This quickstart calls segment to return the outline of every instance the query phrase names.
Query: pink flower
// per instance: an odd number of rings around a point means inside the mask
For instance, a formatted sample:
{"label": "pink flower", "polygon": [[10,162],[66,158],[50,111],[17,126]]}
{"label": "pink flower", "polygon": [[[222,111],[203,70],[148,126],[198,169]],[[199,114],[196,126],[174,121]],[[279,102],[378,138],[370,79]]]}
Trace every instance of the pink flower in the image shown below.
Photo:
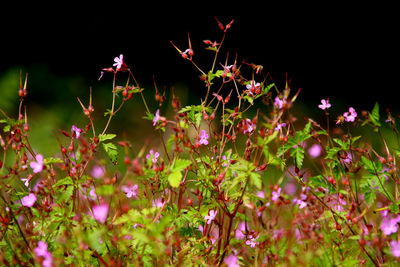
{"label": "pink flower", "polygon": [[239,223],[236,231],[235,232],[235,237],[238,239],[243,239],[245,238],[246,226],[244,221],[243,221]]}
{"label": "pink flower", "polygon": [[272,197],[271,199],[275,202],[277,201],[280,196],[281,190],[280,186],[277,190],[278,191],[273,191],[272,193]]}
{"label": "pink flower", "polygon": [[249,235],[249,239],[247,241],[246,239],[246,243],[245,241],[246,245],[248,245],[253,248],[257,245],[257,242],[255,237],[252,236],[254,235]]}
{"label": "pink flower", "polygon": [[148,152],[150,153],[146,155],[146,159],[151,159],[153,163],[156,163],[159,157],[160,156],[158,152],[154,152],[154,150],[152,149]]}
{"label": "pink flower", "polygon": [[318,144],[313,144],[308,150],[308,152],[311,158],[316,158],[316,157],[320,156],[322,149],[320,145]]}
{"label": "pink flower", "polygon": [[285,98],[281,99],[277,96],[274,101],[275,108],[276,107],[280,109],[282,109],[285,104],[287,103]]}
{"label": "pink flower", "polygon": [[160,113],[159,109],[158,109],[155,114],[154,118],[153,119],[153,126],[155,126],[160,118],[159,111]]}
{"label": "pink flower", "polygon": [[356,117],[357,117],[357,114],[353,107],[350,107],[348,112],[345,112],[343,115],[343,116],[347,122],[354,122]]}
{"label": "pink flower", "polygon": [[391,251],[393,255],[393,256],[398,257],[400,257],[400,242],[398,242],[394,240],[392,240],[391,242],[390,240]]}
{"label": "pink flower", "polygon": [[30,194],[22,198],[21,201],[22,205],[26,207],[32,207],[35,203],[37,199],[36,195],[34,193],[30,193]]}
{"label": "pink flower", "polygon": [[112,65],[115,66],[117,70],[121,69],[123,62],[123,56],[121,53],[119,57],[115,57],[114,60],[115,63]]}
{"label": "pink flower", "polygon": [[154,201],[153,199],[152,206],[155,207],[161,208],[167,203],[162,199],[155,199]]}
{"label": "pink flower", "polygon": [[91,173],[92,177],[98,179],[103,177],[105,173],[104,167],[97,165],[95,165],[92,170]]}
{"label": "pink flower", "polygon": [[209,209],[208,215],[205,216],[204,219],[207,220],[207,224],[209,224],[215,219],[217,212],[218,211],[210,210]]}
{"label": "pink flower", "polygon": [[321,102],[320,106],[319,104],[318,107],[323,110],[328,109],[332,106],[331,105],[329,102],[329,98],[328,100],[322,99]]}
{"label": "pink flower", "polygon": [[43,156],[41,154],[37,154],[36,157],[36,162],[32,161],[30,164],[30,166],[33,170],[34,173],[38,173],[42,171],[43,169]]}
{"label": "pink flower", "polygon": [[231,254],[224,259],[224,263],[229,267],[239,267],[238,261],[238,257],[232,254]]}
{"label": "pink flower", "polygon": [[137,193],[138,185],[136,184],[134,185],[122,186],[122,189],[125,193],[128,198],[135,197],[136,197]]}
{"label": "pink flower", "polygon": [[251,134],[254,130],[255,126],[253,122],[249,119],[248,118],[244,121],[243,130],[244,128],[243,133],[245,134],[249,133]]}
{"label": "pink flower", "polygon": [[79,138],[82,131],[83,130],[79,128],[74,125],[72,125],[71,131],[75,137],[76,138],[78,139]]}
{"label": "pink flower", "polygon": [[275,129],[275,131],[280,131],[282,128],[283,127],[287,126],[286,125],[286,123],[282,123],[280,124],[278,123]]}
{"label": "pink flower", "polygon": [[381,229],[385,235],[389,235],[393,233],[396,233],[398,229],[398,224],[400,221],[400,216],[399,216],[395,218],[385,217],[383,219],[380,226]]}
{"label": "pink flower", "polygon": [[108,215],[109,207],[106,203],[104,203],[100,205],[94,205],[92,209],[93,211],[92,215],[95,219],[101,223],[104,223],[106,220]]}
{"label": "pink flower", "polygon": [[52,262],[53,260],[52,255],[48,250],[48,245],[44,242],[39,240],[38,245],[35,249],[34,247],[34,251],[37,257],[43,257],[44,259],[42,262],[42,266],[45,267],[50,267],[52,266]]}
{"label": "pink flower", "polygon": [[199,144],[206,145],[208,145],[208,140],[209,136],[205,130],[202,130],[199,135]]}

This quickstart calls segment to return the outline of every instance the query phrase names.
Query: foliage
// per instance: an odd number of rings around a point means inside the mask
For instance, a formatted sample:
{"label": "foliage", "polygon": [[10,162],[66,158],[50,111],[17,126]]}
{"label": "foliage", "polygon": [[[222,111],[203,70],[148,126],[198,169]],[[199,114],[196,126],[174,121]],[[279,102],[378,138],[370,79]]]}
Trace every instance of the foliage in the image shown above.
{"label": "foliage", "polygon": [[[199,104],[183,107],[172,89],[171,112],[167,112],[165,93],[160,95],[156,86],[155,99],[159,106],[153,110],[147,103],[141,87],[121,55],[115,58],[115,65],[102,69],[102,75],[113,75],[111,107],[105,112],[105,118],[94,116],[91,91],[87,105],[78,100],[88,124],[59,130],[55,135],[59,148],[59,154],[43,157],[29,141],[30,128],[24,101],[28,91],[27,75],[19,89],[20,107],[16,118],[9,117],[2,109],[0,142],[3,150],[0,162],[0,261],[2,265],[83,266],[239,266],[273,266],[277,265],[312,266],[396,265],[400,256],[398,238],[399,208],[398,171],[399,143],[389,146],[381,131],[391,129],[394,137],[399,138],[394,117],[387,111],[388,119],[383,123],[378,103],[369,111],[356,111],[353,107],[338,116],[333,125],[330,116],[331,103],[324,99],[319,107],[328,116],[325,126],[311,118],[297,119],[291,108],[300,92],[293,93],[288,80],[282,90],[264,74],[262,66],[229,58],[221,59],[221,48],[233,21],[226,25],[216,20],[223,34],[220,42],[205,40],[207,53],[213,53],[214,59],[206,72],[195,63],[195,55],[189,38],[189,48],[183,51],[171,42],[180,55],[198,71],[206,91]],[[143,146],[137,151],[123,134],[109,132],[110,122],[132,98],[142,99],[144,109],[142,117],[154,126],[154,135],[161,137],[159,143],[151,146],[141,140],[133,140]],[[357,127],[372,131],[382,142],[382,148],[373,147],[366,136],[353,136]],[[118,85],[117,77],[128,77],[124,85]],[[95,126],[103,123],[105,128],[99,132]]]}

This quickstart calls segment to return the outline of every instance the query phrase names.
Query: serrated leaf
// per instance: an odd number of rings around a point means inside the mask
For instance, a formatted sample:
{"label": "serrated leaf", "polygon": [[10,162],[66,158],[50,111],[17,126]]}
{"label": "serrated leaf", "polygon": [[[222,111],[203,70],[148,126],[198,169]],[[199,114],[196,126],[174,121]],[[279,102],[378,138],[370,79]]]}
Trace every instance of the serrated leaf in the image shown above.
{"label": "serrated leaf", "polygon": [[99,142],[104,142],[102,141],[110,140],[116,137],[116,134],[101,134],[97,137],[99,138]]}
{"label": "serrated leaf", "polygon": [[64,185],[73,185],[73,181],[71,177],[69,176],[66,177],[57,181],[55,185],[54,183],[54,187],[56,187]]}
{"label": "serrated leaf", "polygon": [[118,156],[118,151],[116,146],[112,143],[104,143],[102,144],[104,149],[111,161],[115,164],[117,162]]}
{"label": "serrated leaf", "polygon": [[182,159],[177,159],[173,165],[172,168],[173,173],[175,171],[181,171],[185,169],[186,168],[191,165],[192,162],[190,160]]}
{"label": "serrated leaf", "polygon": [[262,185],[262,181],[261,176],[259,173],[252,172],[251,174],[250,172],[250,182],[259,189],[261,189]]}

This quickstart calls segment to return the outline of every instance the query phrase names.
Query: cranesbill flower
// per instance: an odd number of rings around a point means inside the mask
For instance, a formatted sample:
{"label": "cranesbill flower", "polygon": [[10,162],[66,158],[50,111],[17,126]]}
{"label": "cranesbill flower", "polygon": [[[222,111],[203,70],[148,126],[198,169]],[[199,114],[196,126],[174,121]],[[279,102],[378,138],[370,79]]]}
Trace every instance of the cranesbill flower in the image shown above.
{"label": "cranesbill flower", "polygon": [[102,178],[104,176],[105,172],[105,171],[104,167],[97,165],[95,165],[92,170],[91,173],[92,177],[96,179]]}
{"label": "cranesbill flower", "polygon": [[79,139],[80,135],[82,131],[83,130],[74,125],[72,125],[71,132],[74,134],[72,135],[76,137],[75,138]]}
{"label": "cranesbill flower", "polygon": [[123,62],[123,56],[121,53],[119,57],[115,57],[114,60],[115,63],[112,65],[115,66],[117,70],[121,69]]}
{"label": "cranesbill flower", "polygon": [[287,126],[286,125],[286,123],[283,123],[279,124],[279,122],[275,128],[275,131],[280,131],[282,128],[283,127]]}
{"label": "cranesbill flower", "polygon": [[391,251],[393,255],[393,256],[398,257],[400,257],[400,242],[398,242],[394,240],[392,240],[391,242],[390,240]]}
{"label": "cranesbill flower", "polygon": [[398,231],[398,224],[400,221],[400,216],[399,216],[395,218],[385,217],[383,219],[380,226],[381,229],[385,235],[389,235]]}
{"label": "cranesbill flower", "polygon": [[33,170],[34,173],[38,173],[42,171],[43,169],[43,156],[41,154],[37,154],[36,157],[36,162],[32,161],[30,164],[30,166]]}
{"label": "cranesbill flower", "polygon": [[34,251],[37,257],[43,257],[44,259],[42,262],[42,266],[45,267],[51,267],[52,265],[53,260],[52,255],[48,250],[48,245],[44,242],[39,240],[38,245],[35,249],[34,247]]}
{"label": "cranesbill flower", "polygon": [[224,263],[229,267],[239,267],[238,261],[238,257],[232,254],[231,254],[224,259]]}
{"label": "cranesbill flower", "polygon": [[30,194],[22,198],[21,201],[22,205],[26,207],[32,207],[35,203],[37,199],[36,195],[34,193],[30,193]]}
{"label": "cranesbill flower", "polygon": [[271,199],[275,202],[277,201],[280,196],[281,190],[280,186],[277,190],[272,192],[272,196]]}
{"label": "cranesbill flower", "polygon": [[328,100],[322,99],[321,102],[320,106],[319,104],[318,107],[323,110],[328,109],[332,106],[331,105],[329,102],[329,98]]}
{"label": "cranesbill flower", "polygon": [[357,114],[354,108],[352,107],[350,107],[348,112],[345,112],[343,115],[343,116],[345,119],[345,121],[350,122],[354,122],[356,117],[357,117]]}
{"label": "cranesbill flower", "polygon": [[284,108],[283,107],[287,102],[285,98],[281,99],[277,96],[274,101],[274,106],[280,109]]}
{"label": "cranesbill flower", "polygon": [[95,219],[101,223],[104,223],[106,220],[108,215],[109,207],[106,203],[104,203],[100,205],[94,205],[92,209],[93,211],[92,215]]}
{"label": "cranesbill flower", "polygon": [[202,130],[199,135],[199,144],[206,145],[208,145],[208,140],[209,136],[205,130]]}
{"label": "cranesbill flower", "polygon": [[122,189],[125,193],[128,198],[135,197],[136,197],[138,188],[138,185],[136,184],[134,185],[122,186]]}
{"label": "cranesbill flower", "polygon": [[152,149],[148,152],[150,153],[146,155],[146,159],[151,159],[153,163],[156,163],[157,162],[160,155],[159,152],[154,152],[154,150]]}
{"label": "cranesbill flower", "polygon": [[318,144],[313,144],[308,150],[308,152],[311,158],[316,158],[316,157],[320,156],[322,149],[320,145]]}
{"label": "cranesbill flower", "polygon": [[155,114],[154,118],[153,119],[153,126],[155,126],[159,120],[160,119],[160,115],[158,114],[160,113],[159,109],[158,109]]}
{"label": "cranesbill flower", "polygon": [[208,215],[205,216],[204,219],[207,220],[207,224],[209,224],[215,219],[217,212],[218,211],[210,210],[209,211]]}

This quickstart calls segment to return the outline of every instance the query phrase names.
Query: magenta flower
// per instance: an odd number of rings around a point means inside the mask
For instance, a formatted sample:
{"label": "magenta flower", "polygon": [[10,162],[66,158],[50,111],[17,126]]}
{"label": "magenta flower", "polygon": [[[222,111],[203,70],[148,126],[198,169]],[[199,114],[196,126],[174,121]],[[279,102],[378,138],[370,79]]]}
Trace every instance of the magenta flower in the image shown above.
{"label": "magenta flower", "polygon": [[204,219],[207,220],[207,224],[209,224],[215,219],[217,212],[218,211],[210,210],[209,209],[208,215],[205,216]]}
{"label": "magenta flower", "polygon": [[246,245],[248,245],[253,248],[257,245],[257,242],[255,237],[252,236],[254,235],[249,235],[248,240],[245,241]]}
{"label": "magenta flower", "polygon": [[32,207],[35,203],[37,199],[36,195],[34,193],[30,193],[30,194],[22,198],[21,201],[22,205],[26,207]]}
{"label": "magenta flower", "polygon": [[329,98],[328,100],[322,99],[321,102],[320,106],[319,104],[318,107],[323,110],[328,109],[332,106],[331,105],[329,102]]}
{"label": "magenta flower", "polygon": [[208,140],[209,136],[205,130],[202,130],[199,135],[199,144],[206,145],[208,145]]}
{"label": "magenta flower", "polygon": [[106,220],[108,215],[109,207],[106,203],[104,203],[100,205],[94,205],[92,209],[93,209],[93,211],[92,215],[95,219],[101,223],[104,223]]}
{"label": "magenta flower", "polygon": [[153,199],[152,206],[155,207],[162,208],[167,203],[162,199],[155,199],[154,201]]}
{"label": "magenta flower", "polygon": [[125,193],[128,198],[135,197],[136,197],[137,193],[138,185],[136,184],[134,185],[122,186],[122,189]]}
{"label": "magenta flower", "polygon": [[393,256],[398,257],[400,257],[400,242],[398,242],[394,240],[392,240],[391,242],[390,240],[391,251],[393,255]]}
{"label": "magenta flower", "polygon": [[53,260],[52,255],[48,250],[48,245],[44,242],[39,240],[38,245],[35,249],[34,247],[34,251],[37,257],[43,257],[44,259],[42,262],[42,266],[45,267],[50,267],[52,266],[52,262]]}
{"label": "magenta flower", "polygon": [[254,130],[255,126],[253,122],[249,119],[248,118],[244,121],[243,130],[244,128],[243,133],[245,134],[249,133],[250,135]]}
{"label": "magenta flower", "polygon": [[320,156],[322,149],[320,145],[318,144],[313,144],[308,150],[308,152],[311,158],[316,158],[316,157]]}
{"label": "magenta flower", "polygon": [[353,107],[350,107],[348,112],[345,112],[343,115],[343,116],[345,119],[345,121],[350,122],[354,122],[356,117],[357,117],[357,114]]}
{"label": "magenta flower", "polygon": [[245,238],[246,226],[244,221],[243,221],[239,223],[237,228],[235,232],[235,237],[238,239],[243,239]]}
{"label": "magenta flower", "polygon": [[154,152],[154,150],[152,149],[148,152],[150,153],[146,155],[146,159],[151,159],[153,163],[156,163],[157,162],[160,155],[159,152]]}
{"label": "magenta flower", "polygon": [[231,254],[224,259],[224,263],[229,267],[239,267],[238,261],[238,257],[233,254]]}
{"label": "magenta flower", "polygon": [[114,60],[115,63],[112,65],[115,66],[117,70],[121,69],[123,62],[123,56],[121,53],[119,57],[115,57]]}
{"label": "magenta flower", "polygon": [[275,131],[280,131],[282,128],[283,127],[287,126],[286,125],[286,123],[283,123],[279,124],[279,122],[275,128]]}
{"label": "magenta flower", "polygon": [[81,133],[82,133],[82,129],[79,128],[74,125],[72,125],[71,131],[73,134],[74,137],[78,139],[79,138]]}
{"label": "magenta flower", "polygon": [[160,118],[159,111],[160,113],[159,109],[158,109],[155,114],[155,115],[153,119],[153,126],[155,126],[156,125]]}
{"label": "magenta flower", "polygon": [[42,171],[43,169],[43,156],[41,154],[37,154],[36,157],[36,162],[32,161],[30,164],[30,166],[33,170],[34,173],[38,173]]}

